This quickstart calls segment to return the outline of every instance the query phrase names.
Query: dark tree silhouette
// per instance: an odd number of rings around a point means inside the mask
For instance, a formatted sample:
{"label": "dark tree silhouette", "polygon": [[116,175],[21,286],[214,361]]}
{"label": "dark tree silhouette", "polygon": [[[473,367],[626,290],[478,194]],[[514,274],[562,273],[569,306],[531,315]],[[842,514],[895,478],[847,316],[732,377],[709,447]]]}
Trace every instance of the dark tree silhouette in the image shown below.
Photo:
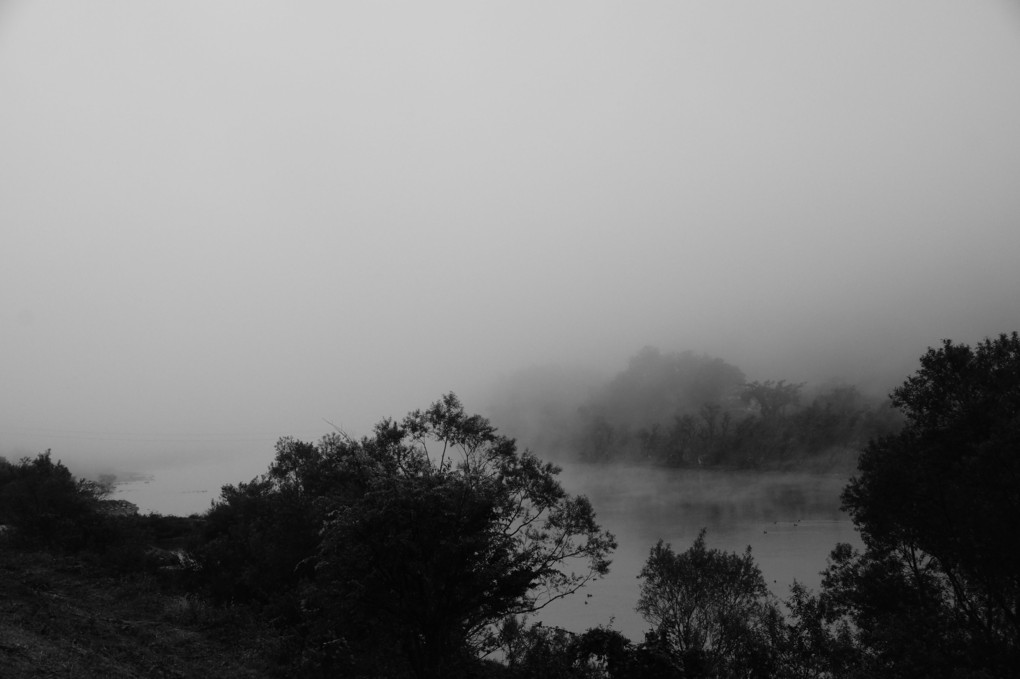
{"label": "dark tree silhouette", "polygon": [[12,464],[0,457],[0,522],[14,531],[13,538],[16,543],[35,546],[57,546],[70,549],[79,549],[104,537],[104,517],[101,512],[102,500],[110,491],[109,486],[83,479],[76,479],[62,462],[52,460],[51,451],[47,450],[33,458],[24,457],[16,464]]}
{"label": "dark tree silhouette", "polygon": [[216,536],[204,559],[210,567],[227,564],[260,599],[275,588],[293,591],[291,601],[308,631],[305,654],[317,668],[352,676],[459,677],[495,646],[495,624],[506,617],[535,611],[606,574],[615,539],[598,525],[587,498],[567,495],[557,479],[558,469],[517,448],[513,440],[499,435],[486,418],[467,414],[456,396],[450,393],[424,411],[413,411],[399,423],[388,419],[377,425],[372,435],[356,441],[340,432],[325,436],[317,445],[282,438],[269,473],[251,483],[224,489],[224,502],[210,513]]}
{"label": "dark tree silhouette", "polygon": [[706,548],[703,528],[689,550],[678,554],[660,540],[652,550],[639,576],[642,581],[637,609],[653,627],[648,636],[671,654],[688,676],[740,676],[759,677],[771,676],[774,669],[774,650],[784,633],[781,614],[749,549],[742,555]]}
{"label": "dark tree silhouette", "polygon": [[865,657],[888,676],[1010,676],[1020,664],[1020,542],[1020,409],[1020,338],[1015,332],[971,347],[947,340],[921,357],[921,368],[891,395],[893,403],[906,415],[907,425],[901,433],[871,442],[861,456],[858,473],[843,493],[844,506],[862,533],[865,553],[856,555],[845,545],[837,549],[826,577],[824,597],[857,625]]}

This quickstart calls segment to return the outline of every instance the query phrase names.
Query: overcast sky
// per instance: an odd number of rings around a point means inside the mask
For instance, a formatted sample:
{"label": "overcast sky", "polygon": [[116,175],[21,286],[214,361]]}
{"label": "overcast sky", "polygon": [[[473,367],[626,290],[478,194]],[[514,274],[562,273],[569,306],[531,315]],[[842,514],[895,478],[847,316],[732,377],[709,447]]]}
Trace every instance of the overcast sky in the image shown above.
{"label": "overcast sky", "polygon": [[1010,0],[554,2],[0,2],[0,452],[52,449],[64,459],[86,454],[203,455],[248,448],[265,458],[280,435],[314,438],[328,430],[323,417],[359,434],[384,415],[400,415],[454,389],[470,401],[487,383],[530,365],[565,361],[615,372],[643,345],[711,353],[738,365],[751,377],[901,382],[925,348],[945,337],[968,342],[1020,327],[1020,8]]}

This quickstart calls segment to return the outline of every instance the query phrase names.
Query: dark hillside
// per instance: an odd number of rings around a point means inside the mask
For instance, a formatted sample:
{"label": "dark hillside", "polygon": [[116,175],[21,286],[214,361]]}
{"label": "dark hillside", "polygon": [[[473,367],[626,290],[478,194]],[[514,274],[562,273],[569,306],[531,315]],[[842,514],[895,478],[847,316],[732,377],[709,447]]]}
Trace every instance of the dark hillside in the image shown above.
{"label": "dark hillside", "polygon": [[0,675],[5,679],[60,677],[116,679],[122,677],[251,679],[270,676],[265,650],[274,646],[271,634],[265,634],[243,614],[225,609],[215,609],[190,596],[162,591],[155,577],[143,574],[114,577],[105,574],[89,559],[38,552],[24,552],[0,544]]}

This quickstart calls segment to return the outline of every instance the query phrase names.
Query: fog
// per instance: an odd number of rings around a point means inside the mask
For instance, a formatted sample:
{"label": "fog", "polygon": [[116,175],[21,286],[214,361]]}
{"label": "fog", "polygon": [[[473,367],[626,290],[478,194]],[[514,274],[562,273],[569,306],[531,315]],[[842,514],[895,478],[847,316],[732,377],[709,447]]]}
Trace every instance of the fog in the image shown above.
{"label": "fog", "polygon": [[1020,179],[1020,19],[1012,2],[923,1],[897,3],[503,3],[1,2],[0,11],[0,455],[15,457],[48,449],[72,466],[103,465],[143,472],[214,463],[244,479],[264,469],[279,435],[315,439],[336,425],[357,436],[384,416],[400,416],[453,390],[471,410],[486,412],[499,386],[523,370],[611,376],[642,346],[710,353],[741,367],[749,379],[842,380],[881,392],[903,380],[926,347],[945,337],[970,342],[1018,327]]}

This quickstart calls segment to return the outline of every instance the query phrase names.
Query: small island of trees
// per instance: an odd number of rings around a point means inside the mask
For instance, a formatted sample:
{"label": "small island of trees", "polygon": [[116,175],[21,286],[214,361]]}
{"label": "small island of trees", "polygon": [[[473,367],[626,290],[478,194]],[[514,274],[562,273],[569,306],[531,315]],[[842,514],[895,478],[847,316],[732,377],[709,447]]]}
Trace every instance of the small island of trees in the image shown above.
{"label": "small island of trees", "polygon": [[679,468],[853,470],[859,450],[871,439],[896,432],[904,421],[888,399],[866,396],[856,385],[835,382],[814,387],[781,379],[747,381],[744,371],[722,359],[688,351],[665,353],[647,346],[631,358],[626,367],[611,379],[557,396],[541,375],[527,375],[505,387],[492,408],[492,416],[533,444],[557,452],[561,457],[586,463],[626,462]]}

